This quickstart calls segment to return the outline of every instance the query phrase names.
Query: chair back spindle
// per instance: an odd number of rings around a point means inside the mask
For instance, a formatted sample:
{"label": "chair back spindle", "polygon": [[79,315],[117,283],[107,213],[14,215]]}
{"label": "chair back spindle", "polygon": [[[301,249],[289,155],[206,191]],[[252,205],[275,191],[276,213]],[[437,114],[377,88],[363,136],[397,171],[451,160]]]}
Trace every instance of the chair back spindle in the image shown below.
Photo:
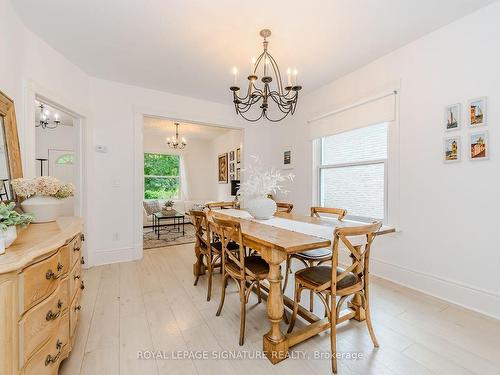
{"label": "chair back spindle", "polygon": [[[241,279],[245,279],[246,272],[245,263],[245,249],[242,245],[243,241],[240,223],[234,220],[214,216],[213,219],[215,229],[222,244],[222,262],[223,266],[228,261],[234,262],[238,266]],[[238,257],[235,256],[235,252],[228,249],[228,245],[231,240],[235,242],[239,245]]]}
{"label": "chair back spindle", "polygon": [[347,210],[338,208],[317,207],[311,207],[310,212],[311,212],[310,216],[313,217],[321,217],[321,213],[332,215],[337,215],[338,220],[342,221],[347,214]]}

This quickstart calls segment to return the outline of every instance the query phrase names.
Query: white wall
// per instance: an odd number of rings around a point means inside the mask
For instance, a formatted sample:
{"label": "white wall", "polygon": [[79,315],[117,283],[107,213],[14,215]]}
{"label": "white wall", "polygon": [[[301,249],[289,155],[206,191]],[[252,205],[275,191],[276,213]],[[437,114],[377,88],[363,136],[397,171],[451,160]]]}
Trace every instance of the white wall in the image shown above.
{"label": "white wall", "polygon": [[[304,213],[311,202],[312,192],[311,144],[307,140],[307,119],[353,102],[396,82],[401,82],[400,105],[400,232],[392,237],[378,240],[373,257],[375,273],[500,318],[500,276],[497,271],[500,258],[495,239],[500,201],[496,198],[500,184],[498,178],[499,162],[497,149],[500,133],[497,126],[500,118],[500,75],[498,71],[500,53],[496,39],[500,33],[500,3],[496,3],[420,39],[302,98],[295,116],[279,124],[244,124],[235,115],[232,107],[102,80],[90,78],[23,26],[7,0],[0,0],[0,42],[5,52],[0,60],[0,89],[15,100],[23,157],[35,153],[35,144],[25,120],[28,107],[26,89],[28,82],[35,81],[54,100],[72,104],[67,107],[86,115],[87,143],[87,203],[86,222],[88,261],[93,264],[134,259],[141,255],[140,226],[141,215],[134,203],[141,200],[142,188],[136,182],[141,171],[142,141],[142,115],[147,114],[232,127],[245,127],[243,156],[258,155],[266,163],[279,166],[282,145],[293,145],[296,157],[294,174],[298,175],[288,197]],[[444,105],[483,95],[488,96],[491,157],[489,161],[472,163],[466,160],[458,164],[444,165],[441,160],[443,131],[441,126]],[[107,146],[108,152],[100,155],[92,150],[99,144]],[[30,160],[23,164],[29,175],[35,172]],[[465,142],[466,129],[462,133]]]}
{"label": "white wall", "polygon": [[[280,145],[294,144],[296,159],[296,182],[289,197],[299,211],[306,212],[312,201],[312,149],[307,137],[310,125],[306,121],[314,117],[345,106],[400,83],[400,130],[399,219],[398,228],[401,232],[389,238],[377,239],[375,243],[373,272],[398,282],[496,317],[500,317],[500,253],[495,238],[498,228],[500,169],[500,49],[497,44],[500,33],[500,4],[498,2],[432,33],[302,98],[295,118],[274,128],[274,139],[281,140]],[[463,162],[456,164],[442,163],[443,131],[442,127],[444,106],[461,101],[464,105],[468,99],[487,95],[491,152],[489,161],[473,162],[467,161],[467,128],[462,130]],[[272,164],[279,165],[280,146],[272,157]]]}
{"label": "white wall", "polygon": [[[215,195],[213,200],[222,201],[232,201],[235,197],[231,195],[231,189],[229,165],[231,163],[229,160],[229,155],[230,151],[234,151],[238,148],[241,148],[241,154],[244,158],[243,139],[242,131],[238,130],[231,130],[224,134],[219,136],[212,141],[212,151],[210,159],[210,162],[214,171],[210,178],[215,184]],[[228,153],[228,183],[218,183],[218,155]],[[243,168],[243,163],[237,164],[236,161],[236,151],[235,153],[234,161],[235,167],[234,173],[236,177],[236,168]]]}
{"label": "white wall", "polygon": [[[43,129],[40,127],[36,128],[36,158],[48,158],[48,149],[63,150],[76,150],[76,135],[74,126],[59,126],[54,129]],[[39,175],[39,161],[36,165],[37,173]],[[44,163],[44,172],[46,172],[46,163]]]}
{"label": "white wall", "polygon": [[[34,94],[43,92],[44,99],[59,105],[83,117],[86,162],[84,174],[85,183],[84,194],[86,201],[85,211],[86,253],[87,265],[130,260],[142,256],[141,219],[142,185],[140,175],[143,163],[135,163],[142,160],[142,115],[156,115],[180,120],[243,128],[247,126],[234,113],[233,107],[152,90],[144,89],[89,77],[30,31],[24,26],[13,9],[9,0],[0,0],[0,43],[4,52],[0,61],[0,89],[15,101],[23,164],[25,176],[34,176],[36,147],[34,123]],[[260,132],[267,132],[266,126],[248,127],[247,138],[250,142],[263,137]],[[108,153],[95,153],[95,145],[106,145]],[[257,143],[250,143],[245,149],[255,152],[259,149]]]}
{"label": "white wall", "polygon": [[[143,136],[142,132],[144,115],[153,115],[181,121],[235,128],[247,126],[235,116],[233,107],[205,101],[98,79],[91,79],[91,102],[94,134],[93,143],[97,145],[105,145],[108,150],[107,154],[91,152],[90,160],[92,173],[92,183],[88,192],[90,217],[87,221],[88,229],[95,241],[93,251],[92,264],[97,264],[134,259],[142,255],[142,232],[141,223],[137,220],[142,220],[142,181]],[[247,141],[246,135],[249,134],[249,139],[257,139],[263,137],[255,133],[267,128],[246,127],[245,132],[245,146]],[[244,148],[256,151],[257,146],[250,144]],[[141,211],[134,212],[138,207]]]}

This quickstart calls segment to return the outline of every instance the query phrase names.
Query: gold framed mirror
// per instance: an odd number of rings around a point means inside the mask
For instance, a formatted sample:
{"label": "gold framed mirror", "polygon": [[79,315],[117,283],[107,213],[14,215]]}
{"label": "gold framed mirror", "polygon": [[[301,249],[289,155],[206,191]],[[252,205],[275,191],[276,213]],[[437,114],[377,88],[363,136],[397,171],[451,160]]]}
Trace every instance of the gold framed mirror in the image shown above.
{"label": "gold framed mirror", "polygon": [[0,201],[6,201],[13,200],[14,196],[10,181],[17,178],[23,177],[22,166],[19,142],[15,112],[14,102],[0,90],[0,179]]}

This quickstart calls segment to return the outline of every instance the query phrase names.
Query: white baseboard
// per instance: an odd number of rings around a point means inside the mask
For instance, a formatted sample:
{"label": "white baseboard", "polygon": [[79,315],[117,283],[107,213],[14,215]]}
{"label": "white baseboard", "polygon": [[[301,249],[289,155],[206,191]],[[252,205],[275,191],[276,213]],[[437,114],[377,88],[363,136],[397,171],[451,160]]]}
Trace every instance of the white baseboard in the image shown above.
{"label": "white baseboard", "polygon": [[466,285],[458,282],[393,264],[377,259],[371,258],[371,273],[376,276],[432,296],[477,312],[486,315],[495,319],[500,319],[500,294],[492,291]]}
{"label": "white baseboard", "polygon": [[131,248],[120,248],[101,250],[97,250],[90,254],[89,255],[89,267],[114,263],[127,262],[139,259],[137,252],[134,248],[130,247]]}

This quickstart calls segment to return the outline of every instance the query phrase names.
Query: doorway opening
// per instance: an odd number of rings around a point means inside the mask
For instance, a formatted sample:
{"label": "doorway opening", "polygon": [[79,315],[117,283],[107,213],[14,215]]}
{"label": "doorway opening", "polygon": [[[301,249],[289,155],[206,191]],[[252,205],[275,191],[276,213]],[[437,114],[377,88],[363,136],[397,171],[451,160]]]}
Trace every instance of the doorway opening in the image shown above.
{"label": "doorway opening", "polygon": [[149,116],[144,116],[142,129],[143,139],[142,172],[143,250],[195,242],[195,233],[188,214],[191,209],[202,209],[206,203],[224,201],[229,202],[237,200],[235,187],[238,183],[243,165],[243,138],[244,134],[242,129],[203,124]]}
{"label": "doorway opening", "polygon": [[81,216],[81,172],[82,168],[81,153],[81,131],[80,127],[81,119],[58,106],[38,98],[35,101],[35,176],[48,176],[56,178],[65,183],[71,183],[76,187],[74,196],[62,200],[59,210],[59,216]]}

